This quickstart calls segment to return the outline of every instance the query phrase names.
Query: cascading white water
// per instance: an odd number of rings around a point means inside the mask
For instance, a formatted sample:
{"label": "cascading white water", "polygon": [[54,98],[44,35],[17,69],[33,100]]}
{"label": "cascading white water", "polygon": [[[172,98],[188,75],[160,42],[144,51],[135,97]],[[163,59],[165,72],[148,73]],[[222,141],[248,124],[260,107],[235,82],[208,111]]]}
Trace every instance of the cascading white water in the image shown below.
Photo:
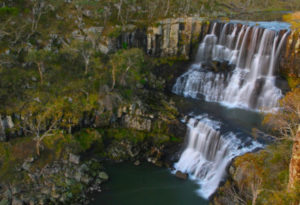
{"label": "cascading white water", "polygon": [[262,147],[262,145],[248,138],[240,139],[237,133],[234,133],[229,131],[222,133],[221,129],[222,125],[221,123],[210,119],[206,114],[192,118],[190,118],[188,122],[188,140],[187,145],[179,160],[175,165],[175,169],[185,173],[189,173],[191,177],[199,182],[200,186],[199,193],[202,197],[207,198],[213,194],[218,187],[226,172],[226,168],[230,162],[235,157]]}
{"label": "cascading white water", "polygon": [[[288,35],[287,31],[283,34],[277,31],[256,26],[251,26],[228,23],[222,26],[221,32],[216,32],[218,23],[215,23],[210,33],[205,36],[202,42],[199,46],[195,62],[187,72],[178,78],[173,88],[173,92],[177,94],[182,94],[186,97],[197,98],[204,94],[206,100],[220,102],[232,107],[242,107],[256,110],[261,109],[268,111],[277,106],[278,101],[282,95],[280,89],[275,86],[276,77],[275,72],[280,54]],[[231,71],[219,72],[214,72],[208,69],[215,62],[227,63],[235,68]]]}

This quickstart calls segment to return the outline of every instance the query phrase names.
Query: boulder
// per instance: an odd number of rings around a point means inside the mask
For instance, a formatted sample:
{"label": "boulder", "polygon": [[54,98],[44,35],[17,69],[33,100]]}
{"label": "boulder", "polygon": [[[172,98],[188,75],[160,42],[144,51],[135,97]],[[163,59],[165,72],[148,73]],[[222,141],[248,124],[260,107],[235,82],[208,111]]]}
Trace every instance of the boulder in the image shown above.
{"label": "boulder", "polygon": [[98,175],[99,178],[104,180],[108,180],[109,178],[108,174],[104,172],[100,172]]}
{"label": "boulder", "polygon": [[0,141],[5,141],[6,140],[6,136],[4,123],[0,114]]}
{"label": "boulder", "polygon": [[80,156],[70,153],[69,158],[69,162],[76,164],[79,164],[80,162]]}
{"label": "boulder", "polygon": [[85,175],[81,177],[81,182],[85,184],[89,184],[91,182],[91,178],[89,176]]}
{"label": "boulder", "polygon": [[188,178],[188,174],[184,173],[180,171],[176,171],[175,176],[180,179],[186,180]]}
{"label": "boulder", "polygon": [[78,182],[82,181],[81,180],[82,175],[81,172],[76,172],[74,176],[75,180]]}
{"label": "boulder", "polygon": [[22,168],[27,171],[30,171],[31,164],[30,163],[25,161],[22,165]]}

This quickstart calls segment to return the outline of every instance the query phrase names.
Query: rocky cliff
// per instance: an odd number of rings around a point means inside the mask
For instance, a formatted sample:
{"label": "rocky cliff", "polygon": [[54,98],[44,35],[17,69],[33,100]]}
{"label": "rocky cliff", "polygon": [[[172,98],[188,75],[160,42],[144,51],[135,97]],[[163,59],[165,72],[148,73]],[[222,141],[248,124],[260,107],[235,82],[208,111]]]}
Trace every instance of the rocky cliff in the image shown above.
{"label": "rocky cliff", "polygon": [[133,25],[126,26],[126,28],[114,27],[112,32],[107,35],[103,35],[99,44],[99,49],[104,53],[112,52],[124,47],[136,47],[143,48],[150,56],[161,57],[172,57],[176,56],[185,59],[189,59],[192,51],[192,46],[199,42],[202,36],[208,32],[210,22],[200,18],[190,17],[188,18],[165,19],[158,22],[154,25],[141,29]]}
{"label": "rocky cliff", "polygon": [[11,116],[6,116],[2,117],[0,114],[0,141],[4,141],[8,139],[7,138],[8,130],[13,128],[14,126],[14,124]]}
{"label": "rocky cliff", "polygon": [[287,73],[296,77],[300,77],[300,31],[294,30],[292,30],[287,42],[286,49],[284,56],[281,62],[281,68],[283,68]]}

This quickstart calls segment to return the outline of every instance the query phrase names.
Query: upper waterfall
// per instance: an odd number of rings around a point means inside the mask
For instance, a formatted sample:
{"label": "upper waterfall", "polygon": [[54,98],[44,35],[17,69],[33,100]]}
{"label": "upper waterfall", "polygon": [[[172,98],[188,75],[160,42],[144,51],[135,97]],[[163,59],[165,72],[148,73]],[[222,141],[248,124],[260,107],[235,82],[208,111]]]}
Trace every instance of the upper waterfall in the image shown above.
{"label": "upper waterfall", "polygon": [[[276,74],[278,66],[278,60],[287,38],[290,33],[286,30],[277,30],[264,28],[256,25],[245,25],[234,23],[214,23],[211,28],[209,33],[203,39],[198,48],[195,62],[188,71],[178,78],[173,88],[173,92],[177,94],[182,94],[187,97],[197,98],[204,94],[206,101],[214,101],[223,103],[229,106],[253,109],[260,109],[269,110],[277,106],[278,101],[282,95],[280,89],[275,86]],[[223,72],[216,72],[216,64],[221,64],[221,69]],[[223,67],[224,63],[227,68],[224,72]]]}

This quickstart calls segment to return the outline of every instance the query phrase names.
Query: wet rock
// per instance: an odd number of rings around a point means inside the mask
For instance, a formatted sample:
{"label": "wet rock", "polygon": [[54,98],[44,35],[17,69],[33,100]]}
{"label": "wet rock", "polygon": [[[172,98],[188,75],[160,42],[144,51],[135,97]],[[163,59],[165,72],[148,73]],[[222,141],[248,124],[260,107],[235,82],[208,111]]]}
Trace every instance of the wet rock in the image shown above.
{"label": "wet rock", "polygon": [[76,164],[79,164],[80,162],[80,156],[78,156],[74,154],[70,153],[69,156],[69,162]]}
{"label": "wet rock", "polygon": [[176,171],[176,172],[175,176],[180,179],[186,180],[188,178],[188,174],[184,173],[180,171]]}

